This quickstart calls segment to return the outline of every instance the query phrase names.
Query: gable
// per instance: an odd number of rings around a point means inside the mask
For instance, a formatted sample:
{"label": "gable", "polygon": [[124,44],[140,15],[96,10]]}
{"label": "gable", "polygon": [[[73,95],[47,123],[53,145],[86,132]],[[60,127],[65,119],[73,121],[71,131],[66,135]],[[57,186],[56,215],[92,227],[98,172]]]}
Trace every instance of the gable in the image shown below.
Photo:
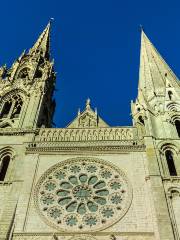
{"label": "gable", "polygon": [[79,110],[78,115],[67,127],[68,128],[86,128],[103,127],[108,127],[108,124],[99,117],[96,110],[95,111],[93,110],[92,109],[90,105],[90,100],[88,99],[86,103],[86,107],[84,111],[82,112],[80,112]]}

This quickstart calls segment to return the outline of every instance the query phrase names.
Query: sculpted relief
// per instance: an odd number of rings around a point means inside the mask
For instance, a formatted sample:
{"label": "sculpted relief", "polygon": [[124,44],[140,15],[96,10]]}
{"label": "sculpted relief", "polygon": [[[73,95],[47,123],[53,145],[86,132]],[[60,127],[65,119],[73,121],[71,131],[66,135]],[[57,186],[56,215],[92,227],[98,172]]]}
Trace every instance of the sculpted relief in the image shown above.
{"label": "sculpted relief", "polygon": [[99,128],[97,129],[93,128],[91,129],[44,129],[40,130],[39,136],[39,140],[42,141],[90,141],[109,140],[133,140],[133,129],[131,128]]}

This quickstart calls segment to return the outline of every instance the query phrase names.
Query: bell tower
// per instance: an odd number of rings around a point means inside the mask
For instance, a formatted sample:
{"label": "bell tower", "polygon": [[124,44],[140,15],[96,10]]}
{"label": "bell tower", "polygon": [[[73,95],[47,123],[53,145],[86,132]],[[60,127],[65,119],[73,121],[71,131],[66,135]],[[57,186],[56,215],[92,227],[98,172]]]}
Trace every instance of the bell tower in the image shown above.
{"label": "bell tower", "polygon": [[[140,63],[139,78],[138,95],[136,101],[132,105],[132,112],[134,124],[137,127],[139,138],[145,141],[146,151],[148,160],[148,164],[152,189],[154,193],[154,199],[157,216],[157,220],[159,227],[161,239],[172,238],[171,229],[170,225],[172,225],[173,234],[175,239],[179,239],[180,229],[179,218],[180,220],[180,209],[177,203],[180,199],[179,191],[180,185],[179,179],[180,175],[179,149],[180,143],[180,82],[169,66],[161,56],[142,30],[141,39],[141,46]],[[169,228],[169,235],[165,236],[163,232],[165,223]]]}
{"label": "bell tower", "polygon": [[47,127],[51,127],[52,118],[55,106],[55,101],[52,99],[55,82],[55,74],[53,66],[54,64],[50,57],[50,33],[51,23],[50,21],[34,45],[26,54],[25,50],[21,55],[13,64],[9,69],[5,66],[0,67],[0,128],[21,128],[23,129],[28,128]]}

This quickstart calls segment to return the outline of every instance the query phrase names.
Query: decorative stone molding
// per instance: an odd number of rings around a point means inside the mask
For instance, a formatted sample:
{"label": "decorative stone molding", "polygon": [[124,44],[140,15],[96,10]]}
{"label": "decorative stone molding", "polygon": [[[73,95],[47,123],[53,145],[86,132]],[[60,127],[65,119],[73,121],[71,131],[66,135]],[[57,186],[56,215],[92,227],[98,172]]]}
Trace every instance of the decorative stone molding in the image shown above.
{"label": "decorative stone molding", "polygon": [[49,225],[61,231],[80,232],[95,231],[104,229],[118,221],[123,217],[129,208],[132,200],[132,188],[125,174],[118,168],[114,165],[100,159],[87,157],[79,157],[66,160],[55,165],[45,172],[39,180],[35,188],[34,195],[36,209],[44,221]]}
{"label": "decorative stone molding", "polygon": [[[113,240],[112,237],[114,237],[114,234],[110,232],[105,232],[103,231],[94,233],[84,234],[80,234],[82,235],[76,234],[59,232],[53,233],[55,232],[41,232],[37,233],[33,232],[29,233],[14,233],[13,236],[13,240],[54,240],[54,236],[56,236],[56,240],[74,240],[79,237],[89,237],[88,240],[95,240],[99,239],[104,240]],[[117,232],[115,237],[119,240],[154,240],[155,238],[154,233],[150,232]]]}
{"label": "decorative stone molding", "polygon": [[170,176],[168,177],[163,177],[162,179],[165,183],[166,184],[170,184],[170,186],[173,186],[171,184],[180,184],[180,176]]}
{"label": "decorative stone molding", "polygon": [[125,140],[131,140],[136,139],[135,134],[136,128],[129,127],[129,128],[89,128],[83,129],[85,128],[73,129],[62,128],[52,129],[41,129],[38,136],[37,140],[45,142],[48,141],[92,141],[113,140],[118,140],[116,141]]}
{"label": "decorative stone molding", "polygon": [[123,152],[138,151],[145,151],[145,146],[142,141],[103,141],[99,142],[93,141],[91,142],[35,142],[27,143],[26,152],[30,153],[31,152],[50,152],[48,151],[54,152],[58,152],[63,151],[61,152],[66,152],[68,151],[70,153],[76,151],[84,151],[92,151],[115,152],[119,151]]}
{"label": "decorative stone molding", "polygon": [[175,140],[176,141],[171,141],[171,142],[166,140],[166,141],[164,140],[157,143],[157,148],[158,148],[160,153],[163,154],[164,154],[166,150],[171,150],[175,152],[177,155],[179,152],[179,150],[177,146],[179,145],[177,141]]}
{"label": "decorative stone molding", "polygon": [[7,128],[7,130],[5,127],[4,129],[0,129],[0,135],[3,136],[10,135],[19,136],[31,133],[36,134],[37,134],[39,130],[37,129],[33,130],[35,129],[21,129],[23,128],[19,129],[20,128],[16,129],[16,128],[11,129]]}

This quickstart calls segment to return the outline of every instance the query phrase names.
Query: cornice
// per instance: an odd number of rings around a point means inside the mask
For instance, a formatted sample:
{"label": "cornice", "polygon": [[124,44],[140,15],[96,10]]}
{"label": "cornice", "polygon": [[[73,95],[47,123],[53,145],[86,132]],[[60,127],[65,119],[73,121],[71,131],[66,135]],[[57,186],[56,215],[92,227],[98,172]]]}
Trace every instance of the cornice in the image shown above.
{"label": "cornice", "polygon": [[[152,232],[117,232],[115,233],[111,231],[100,231],[98,232],[84,232],[83,235],[88,234],[92,236],[105,236],[109,235],[114,234],[117,236],[152,236],[155,234]],[[73,236],[77,236],[81,235],[79,233],[69,232],[39,232],[23,233],[17,232],[12,234],[14,235],[12,236],[16,237],[37,236],[51,236],[51,237],[55,234],[57,236],[71,236],[73,233]]]}
{"label": "cornice", "polygon": [[26,152],[26,153],[35,152],[82,152],[86,151],[103,152],[131,152],[129,151],[140,152],[145,151],[145,147],[143,143],[142,142],[132,141],[85,141],[83,142],[35,142],[27,143]]}
{"label": "cornice", "polygon": [[12,128],[14,129],[10,128],[12,129],[0,129],[0,136],[12,136],[12,135],[16,136],[20,136],[31,133],[33,134],[37,134],[39,130],[37,129],[20,129]]}

